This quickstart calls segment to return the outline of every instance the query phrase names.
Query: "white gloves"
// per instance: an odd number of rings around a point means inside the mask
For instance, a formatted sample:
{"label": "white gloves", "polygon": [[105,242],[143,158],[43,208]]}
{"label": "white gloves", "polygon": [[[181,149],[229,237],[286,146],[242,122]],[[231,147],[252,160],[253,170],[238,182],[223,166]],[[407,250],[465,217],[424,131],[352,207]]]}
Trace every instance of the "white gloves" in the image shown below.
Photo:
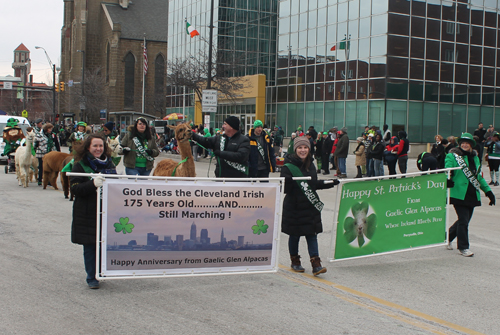
{"label": "white gloves", "polygon": [[105,178],[101,176],[98,176],[93,179],[94,186],[97,187],[95,188],[102,187],[103,185],[103,181],[104,183]]}

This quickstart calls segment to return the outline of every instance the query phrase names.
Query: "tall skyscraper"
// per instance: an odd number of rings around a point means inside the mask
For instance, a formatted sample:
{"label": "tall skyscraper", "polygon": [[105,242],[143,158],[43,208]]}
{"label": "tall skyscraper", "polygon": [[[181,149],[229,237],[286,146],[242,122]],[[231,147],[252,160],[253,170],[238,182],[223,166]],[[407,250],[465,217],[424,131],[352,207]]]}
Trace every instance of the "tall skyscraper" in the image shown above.
{"label": "tall skyscraper", "polygon": [[208,234],[208,230],[206,229],[201,229],[200,236],[200,241],[202,244],[204,243],[208,244],[210,240],[209,241]]}
{"label": "tall skyscraper", "polygon": [[244,246],[244,236],[238,236],[238,246],[240,247]]}
{"label": "tall skyscraper", "polygon": [[226,244],[226,238],[224,236],[224,232],[223,227],[221,231],[221,235],[220,242],[221,246],[225,244]]}
{"label": "tall skyscraper", "polygon": [[154,247],[158,245],[159,236],[154,234],[155,233],[148,233],[147,236],[147,245],[150,246],[154,246]]}
{"label": "tall skyscraper", "polygon": [[190,233],[190,240],[196,241],[196,235],[197,231],[195,223],[193,222],[191,226]]}
{"label": "tall skyscraper", "polygon": [[183,235],[176,235],[176,242],[178,250],[182,250],[184,240]]}

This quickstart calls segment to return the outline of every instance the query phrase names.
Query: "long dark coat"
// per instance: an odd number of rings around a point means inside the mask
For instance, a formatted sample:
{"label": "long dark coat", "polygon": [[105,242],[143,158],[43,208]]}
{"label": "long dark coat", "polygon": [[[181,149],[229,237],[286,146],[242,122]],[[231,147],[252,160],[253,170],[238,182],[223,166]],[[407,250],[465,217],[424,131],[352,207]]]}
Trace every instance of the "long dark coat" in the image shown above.
{"label": "long dark coat", "polygon": [[[323,232],[321,214],[308,200],[299,186],[296,181],[292,180],[292,174],[286,165],[281,169],[281,177],[285,177],[285,189],[284,187],[285,196],[283,204],[282,225],[282,232],[291,235],[301,236],[317,234]],[[294,155],[288,155],[285,159],[285,163],[291,163],[300,168],[303,175],[311,177],[311,180],[307,181],[312,190],[332,188],[335,184],[324,184],[324,180],[318,180],[315,166],[311,163],[308,171],[302,168],[302,161]]]}

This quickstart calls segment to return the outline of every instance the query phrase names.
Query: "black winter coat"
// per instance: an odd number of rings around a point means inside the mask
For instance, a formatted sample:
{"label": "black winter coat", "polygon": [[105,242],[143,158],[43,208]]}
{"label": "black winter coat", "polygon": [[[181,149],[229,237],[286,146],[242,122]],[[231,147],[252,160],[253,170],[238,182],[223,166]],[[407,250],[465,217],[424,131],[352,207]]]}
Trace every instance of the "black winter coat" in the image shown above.
{"label": "black winter coat", "polygon": [[[88,177],[76,176],[70,176],[70,183],[71,191],[75,196],[73,206],[73,217],[71,233],[71,242],[78,244],[96,244],[96,233],[97,197],[97,190],[92,180]],[[76,162],[73,167],[72,172],[86,173],[80,162]],[[109,159],[110,167],[114,167],[113,163]]]}
{"label": "black winter coat", "polygon": [[[237,132],[234,136],[229,139],[226,135],[208,137],[204,137],[197,134],[193,134],[193,139],[205,147],[214,150],[214,154],[219,157],[216,164],[215,175],[216,177],[229,178],[243,178],[248,177],[245,173],[241,172],[230,166],[223,160],[226,160],[236,162],[248,167],[249,161],[250,145],[250,141],[248,137],[240,132]],[[225,149],[220,152],[220,140],[222,136],[226,137]]]}
{"label": "black winter coat", "polygon": [[[258,164],[260,153],[258,149],[257,142],[257,138],[254,133],[254,129],[251,129],[249,135],[248,135],[250,142],[249,167],[249,177],[256,177],[258,172]],[[267,171],[272,172],[276,172],[276,159],[271,139],[268,134],[264,131],[262,131],[262,135],[266,143],[265,147],[263,148],[265,157],[263,158],[267,168]]]}
{"label": "black winter coat", "polygon": [[[281,177],[285,177],[285,186],[284,190],[285,196],[283,204],[282,225],[282,232],[291,235],[301,236],[317,234],[323,232],[321,214],[308,200],[295,180],[290,179],[294,177],[286,165],[281,169]],[[312,190],[332,188],[335,184],[324,184],[324,180],[318,180],[315,166],[311,163],[308,171],[302,168],[302,162],[295,154],[289,155],[285,158],[285,164],[290,163],[295,165],[300,168],[303,175],[311,177],[311,180],[307,181]]]}

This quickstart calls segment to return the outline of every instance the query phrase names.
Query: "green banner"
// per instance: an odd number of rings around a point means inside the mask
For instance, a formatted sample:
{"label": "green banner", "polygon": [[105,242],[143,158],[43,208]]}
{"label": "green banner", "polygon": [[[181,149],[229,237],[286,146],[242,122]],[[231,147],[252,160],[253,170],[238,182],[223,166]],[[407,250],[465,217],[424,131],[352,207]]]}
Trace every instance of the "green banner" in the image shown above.
{"label": "green banner", "polygon": [[341,189],[334,259],[339,259],[363,256],[442,243],[446,242],[446,199],[447,195],[446,174],[441,173],[398,179],[391,179],[351,182],[343,184]]}

